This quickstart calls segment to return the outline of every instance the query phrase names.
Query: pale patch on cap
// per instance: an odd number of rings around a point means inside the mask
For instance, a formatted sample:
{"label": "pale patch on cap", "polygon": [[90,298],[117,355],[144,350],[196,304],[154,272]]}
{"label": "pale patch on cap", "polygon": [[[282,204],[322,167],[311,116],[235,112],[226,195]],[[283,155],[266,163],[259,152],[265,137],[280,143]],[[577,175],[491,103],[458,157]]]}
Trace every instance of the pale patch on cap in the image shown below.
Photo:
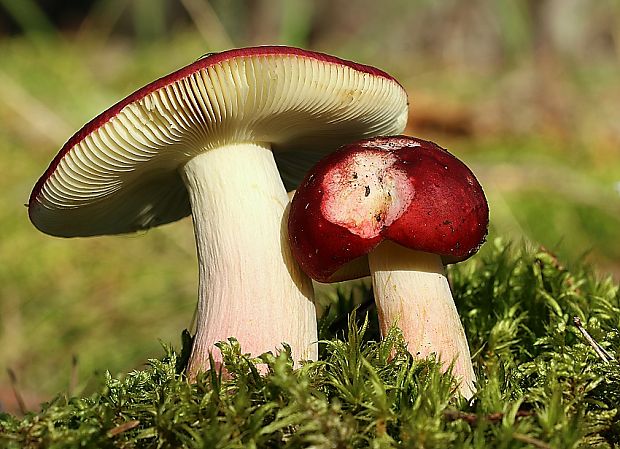
{"label": "pale patch on cap", "polygon": [[366,239],[378,236],[383,228],[389,226],[406,211],[414,196],[414,192],[406,172],[395,166],[396,156],[390,152],[376,151],[365,151],[349,156],[329,171],[323,179],[324,199],[322,203],[322,211],[327,220],[344,227],[354,234]]}

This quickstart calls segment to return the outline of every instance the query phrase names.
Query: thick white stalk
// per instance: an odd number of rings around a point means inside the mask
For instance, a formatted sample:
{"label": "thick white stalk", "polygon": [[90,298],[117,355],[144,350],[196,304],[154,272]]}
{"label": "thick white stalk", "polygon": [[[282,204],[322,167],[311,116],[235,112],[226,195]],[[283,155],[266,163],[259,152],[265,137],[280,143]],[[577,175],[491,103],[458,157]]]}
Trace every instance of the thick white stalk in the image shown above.
{"label": "thick white stalk", "polygon": [[193,379],[198,372],[209,369],[209,352],[213,354],[216,363],[221,363],[221,353],[213,344],[233,336],[239,341],[242,351],[255,356],[268,351],[276,351],[284,341],[290,345],[294,359],[317,359],[317,338],[315,310],[311,280],[301,271],[291,255],[287,241],[286,224],[283,218],[288,198],[269,146],[255,143],[247,143],[216,148],[196,156],[183,167],[182,174],[190,197],[199,264],[199,297],[196,334],[188,367],[188,375]]}
{"label": "thick white stalk", "polygon": [[453,373],[460,381],[460,391],[467,399],[473,395],[475,376],[472,365],[467,340],[454,303],[441,258],[433,254],[411,250],[391,242],[384,240],[369,256],[369,261],[381,331],[384,335],[395,322],[402,331],[410,353],[417,357],[423,358],[435,352],[445,369],[454,361]]}

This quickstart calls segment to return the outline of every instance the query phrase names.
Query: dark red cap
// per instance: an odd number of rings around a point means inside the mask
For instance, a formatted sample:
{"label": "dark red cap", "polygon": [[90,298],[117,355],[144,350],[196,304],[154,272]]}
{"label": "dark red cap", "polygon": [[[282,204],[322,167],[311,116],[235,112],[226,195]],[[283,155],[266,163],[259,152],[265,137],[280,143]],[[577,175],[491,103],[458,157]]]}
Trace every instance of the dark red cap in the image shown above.
{"label": "dark red cap", "polygon": [[482,188],[469,168],[450,153],[432,142],[406,136],[372,138],[347,145],[323,159],[310,171],[297,191],[291,204],[288,226],[293,254],[304,271],[317,281],[326,282],[349,279],[363,275],[367,268],[364,256],[386,239],[412,249],[436,254],[442,257],[444,263],[455,263],[466,259],[476,252],[486,237],[489,218],[488,205]]}

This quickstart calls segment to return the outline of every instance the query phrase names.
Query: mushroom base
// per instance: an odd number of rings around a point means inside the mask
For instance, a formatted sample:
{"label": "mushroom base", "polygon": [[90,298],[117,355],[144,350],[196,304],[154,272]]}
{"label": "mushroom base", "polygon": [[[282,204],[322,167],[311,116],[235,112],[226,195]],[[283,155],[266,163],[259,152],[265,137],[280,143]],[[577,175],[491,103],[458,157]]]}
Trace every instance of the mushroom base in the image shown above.
{"label": "mushroom base", "polygon": [[283,341],[290,346],[295,360],[317,358],[316,318],[311,281],[298,267],[290,252],[284,217],[288,199],[270,148],[266,145],[248,143],[217,148],[198,155],[188,162],[181,171],[190,197],[199,264],[199,299],[195,340],[188,366],[188,375],[192,380],[197,373],[208,369],[210,352],[218,366],[222,360],[221,352],[213,344],[233,337],[239,341],[242,352],[255,356],[280,348]]}
{"label": "mushroom base", "polygon": [[460,382],[460,391],[467,399],[473,395],[475,378],[466,336],[451,294],[450,288],[441,259],[438,255],[408,249],[389,241],[385,241],[369,254],[369,263],[371,272],[381,331],[384,336],[395,323],[402,330],[409,352],[417,357],[424,358],[435,353],[446,370],[453,361],[452,373]]}

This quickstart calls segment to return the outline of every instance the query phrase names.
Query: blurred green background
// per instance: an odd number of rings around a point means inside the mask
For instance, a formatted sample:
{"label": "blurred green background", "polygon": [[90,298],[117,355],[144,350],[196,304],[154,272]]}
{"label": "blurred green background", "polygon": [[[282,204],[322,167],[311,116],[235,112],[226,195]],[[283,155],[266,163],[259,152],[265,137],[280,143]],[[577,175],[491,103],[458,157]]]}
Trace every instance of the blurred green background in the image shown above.
{"label": "blurred green background", "polygon": [[162,354],[158,339],[178,346],[181,329],[189,328],[196,300],[197,270],[190,219],[137,235],[83,239],[58,239],[41,234],[29,223],[25,207],[31,188],[63,143],[88,120],[137,88],[192,61],[205,53],[247,45],[288,44],[325,52],[385,69],[402,82],[410,95],[411,113],[407,133],[436,141],[469,164],[486,190],[491,210],[491,236],[543,245],[557,254],[565,265],[585,260],[595,265],[602,275],[620,276],[620,0],[395,0],[391,1],[297,0],[0,0],[0,339],[0,410],[18,411],[12,388],[18,389],[30,409],[62,390],[77,395],[87,390],[99,371],[123,372],[142,367],[145,360]]}

